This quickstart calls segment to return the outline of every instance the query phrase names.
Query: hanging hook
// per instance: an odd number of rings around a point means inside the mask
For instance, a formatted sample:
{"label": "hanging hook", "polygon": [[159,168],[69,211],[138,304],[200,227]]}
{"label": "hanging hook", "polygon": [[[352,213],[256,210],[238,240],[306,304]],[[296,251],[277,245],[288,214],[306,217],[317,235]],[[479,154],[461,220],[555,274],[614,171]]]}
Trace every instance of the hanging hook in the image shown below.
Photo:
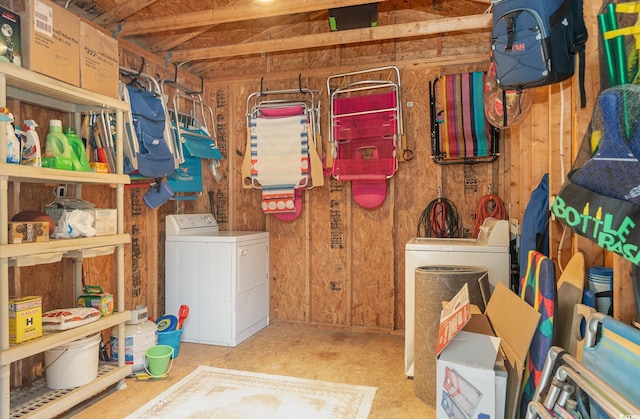
{"label": "hanging hook", "polygon": [[141,60],[141,64],[136,73],[134,69],[123,67],[119,67],[119,73],[121,76],[128,77],[130,80],[129,85],[133,85],[138,82],[138,77],[142,74],[145,64],[145,56],[140,56]]}
{"label": "hanging hook", "polygon": [[193,95],[200,94],[204,93],[204,79],[201,75],[200,78],[200,90],[198,91],[192,91],[188,92],[188,94]]}
{"label": "hanging hook", "polygon": [[179,66],[176,62],[172,63],[174,67],[174,76],[173,80],[169,80],[168,83],[172,84],[176,84],[178,81],[178,72]]}
{"label": "hanging hook", "polygon": [[302,89],[301,78],[301,74],[300,72],[298,80],[299,82],[299,89],[300,93],[303,93]]}
{"label": "hanging hook", "polygon": [[143,56],[141,56],[141,64],[138,70],[137,74],[135,74],[135,76],[139,76],[141,75],[145,65],[145,57]]}
{"label": "hanging hook", "polygon": [[261,96],[264,95],[263,90],[263,83],[264,77],[261,77],[260,84],[260,94]]}

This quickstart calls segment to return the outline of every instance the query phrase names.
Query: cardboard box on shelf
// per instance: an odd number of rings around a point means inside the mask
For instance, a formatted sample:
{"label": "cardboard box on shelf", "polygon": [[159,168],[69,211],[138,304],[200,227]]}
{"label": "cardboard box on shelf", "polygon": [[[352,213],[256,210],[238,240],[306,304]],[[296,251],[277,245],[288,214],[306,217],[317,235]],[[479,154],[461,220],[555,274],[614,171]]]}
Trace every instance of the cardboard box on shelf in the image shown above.
{"label": "cardboard box on shelf", "polygon": [[119,77],[119,70],[118,41],[105,33],[86,22],[80,21],[80,87],[88,90],[94,92],[117,98],[119,95],[119,89],[118,85]]}
{"label": "cardboard box on shelf", "polygon": [[20,15],[13,11],[4,7],[0,6],[0,61],[5,61],[20,66],[22,65],[22,48],[20,20]]}
{"label": "cardboard box on shelf", "polygon": [[42,336],[42,298],[39,296],[18,297],[9,297],[9,339],[10,343],[19,343],[24,341]]}
{"label": "cardboard box on shelf", "polygon": [[27,0],[26,9],[22,16],[23,25],[22,38],[22,44],[23,66],[31,70],[76,86],[80,86],[80,18],[62,7],[48,0]]}
{"label": "cardboard box on shelf", "polygon": [[101,286],[93,285],[85,285],[84,290],[84,294],[79,296],[77,300],[78,307],[92,307],[99,310],[102,317],[107,316],[113,313],[114,307],[113,295],[109,293],[104,292]]}
{"label": "cardboard box on shelf", "polygon": [[107,163],[97,162],[90,162],[90,167],[92,172],[99,173],[110,173],[108,164]]}
{"label": "cardboard box on shelf", "polygon": [[49,223],[40,221],[14,221],[8,223],[8,243],[15,244],[23,243],[44,242],[49,241]]}
{"label": "cardboard box on shelf", "polygon": [[97,236],[105,235],[116,234],[117,230],[117,209],[104,209],[98,208],[94,210],[94,215],[96,234]]}
{"label": "cardboard box on shelf", "polygon": [[[438,418],[448,418],[452,415],[465,413],[462,417],[515,418],[526,356],[540,317],[539,313],[523,301],[503,284],[498,283],[488,303],[484,315],[476,308],[470,307],[468,299],[454,297],[449,304],[454,304],[454,308],[445,306],[441,320],[438,346],[437,373],[437,397],[436,414]],[[474,313],[468,317],[464,316],[465,312]],[[459,321],[453,320],[457,316]]]}
{"label": "cardboard box on shelf", "polygon": [[[117,233],[117,209],[110,209],[94,208],[92,209],[83,209],[82,211],[90,212],[94,220],[93,227],[96,231],[96,236],[101,236],[115,234]],[[64,211],[73,211],[70,209],[59,209],[47,208],[45,211],[57,224]]]}

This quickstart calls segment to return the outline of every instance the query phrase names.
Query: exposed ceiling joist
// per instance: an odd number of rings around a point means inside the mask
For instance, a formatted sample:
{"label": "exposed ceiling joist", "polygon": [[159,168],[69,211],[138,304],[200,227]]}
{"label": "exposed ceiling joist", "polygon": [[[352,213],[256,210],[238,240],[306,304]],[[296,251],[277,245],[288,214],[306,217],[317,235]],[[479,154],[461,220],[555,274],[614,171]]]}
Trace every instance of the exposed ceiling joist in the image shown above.
{"label": "exposed ceiling joist", "polygon": [[148,6],[159,0],[130,0],[123,2],[118,6],[102,14],[94,20],[94,23],[102,26],[106,26],[123,20],[133,15]]}
{"label": "exposed ceiling joist", "polygon": [[492,26],[492,14],[480,14],[461,17],[446,18],[415,22],[327,33],[304,35],[290,38],[261,41],[215,47],[211,47],[180,51],[170,52],[170,61],[175,62],[194,61],[227,57],[258,54],[272,52],[297,50],[346,44],[350,44],[431,35],[449,32],[488,29]]}
{"label": "exposed ceiling joist", "polygon": [[170,36],[165,38],[160,42],[151,47],[152,52],[159,53],[166,52],[178,47],[178,46],[195,38],[208,30],[213,27],[213,25],[208,27],[201,27],[184,34]]}
{"label": "exposed ceiling joist", "polygon": [[[174,15],[139,20],[125,21],[119,31],[119,36],[128,36],[198,27],[225,23],[303,13],[342,7],[371,3],[371,0],[290,0],[269,5],[249,7],[245,5],[235,5],[217,9],[211,9]],[[378,0],[383,2],[388,0]],[[119,28],[111,28],[115,30]]]}
{"label": "exposed ceiling joist", "polygon": [[[271,39],[278,37],[285,26],[296,23],[298,19],[297,15],[292,15],[281,22],[281,25],[271,27],[249,38],[245,39],[242,43],[246,43],[255,42],[256,40]],[[207,72],[212,68],[218,67],[219,63],[233,57],[226,57],[221,60],[218,60],[213,64],[201,61],[194,64],[193,67],[197,71]],[[312,19],[316,18],[324,12],[317,12],[313,13],[308,16]]]}

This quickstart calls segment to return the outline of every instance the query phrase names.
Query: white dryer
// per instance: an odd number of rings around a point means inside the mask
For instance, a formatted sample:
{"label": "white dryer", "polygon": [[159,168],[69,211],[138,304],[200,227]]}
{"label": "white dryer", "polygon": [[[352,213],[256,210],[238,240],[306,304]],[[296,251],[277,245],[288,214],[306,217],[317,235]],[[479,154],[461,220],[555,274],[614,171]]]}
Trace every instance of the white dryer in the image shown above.
{"label": "white dryer", "polygon": [[487,218],[481,228],[477,239],[412,238],[405,246],[405,373],[409,378],[414,376],[414,345],[415,303],[415,269],[424,266],[479,266],[487,269],[490,284],[494,287],[497,282],[503,282],[508,288],[510,283],[509,227],[508,221]]}
{"label": "white dryer", "polygon": [[247,231],[219,231],[217,223],[212,214],[181,214],[166,216],[165,277],[165,298],[166,314],[178,315],[180,306],[184,304],[189,305],[189,315],[184,324],[181,341],[189,342],[234,347],[269,324],[269,232]]}

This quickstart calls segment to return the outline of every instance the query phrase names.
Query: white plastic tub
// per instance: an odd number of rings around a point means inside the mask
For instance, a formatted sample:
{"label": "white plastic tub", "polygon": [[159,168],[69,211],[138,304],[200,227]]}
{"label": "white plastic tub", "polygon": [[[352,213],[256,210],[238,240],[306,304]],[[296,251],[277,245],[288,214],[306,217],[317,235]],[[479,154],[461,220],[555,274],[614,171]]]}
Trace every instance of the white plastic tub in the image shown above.
{"label": "white plastic tub", "polygon": [[45,374],[47,387],[54,389],[65,389],[77,387],[85,384],[93,380],[97,377],[99,364],[99,346],[101,339],[100,333],[64,344],[52,349],[45,351]]}

